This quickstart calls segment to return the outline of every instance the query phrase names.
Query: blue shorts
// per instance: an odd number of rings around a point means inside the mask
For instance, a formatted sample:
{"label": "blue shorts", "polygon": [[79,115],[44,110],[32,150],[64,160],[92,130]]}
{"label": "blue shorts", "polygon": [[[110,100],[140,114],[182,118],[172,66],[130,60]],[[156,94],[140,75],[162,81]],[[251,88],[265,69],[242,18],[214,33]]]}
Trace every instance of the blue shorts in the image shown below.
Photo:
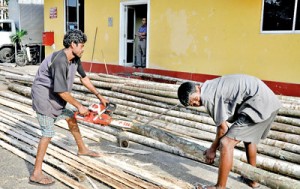
{"label": "blue shorts", "polygon": [[64,119],[73,117],[74,116],[74,112],[68,109],[64,109],[62,112],[62,114],[55,118],[54,118],[44,115],[37,113],[37,118],[41,128],[42,135],[43,137],[47,137],[51,138],[55,135],[54,124],[56,121]]}

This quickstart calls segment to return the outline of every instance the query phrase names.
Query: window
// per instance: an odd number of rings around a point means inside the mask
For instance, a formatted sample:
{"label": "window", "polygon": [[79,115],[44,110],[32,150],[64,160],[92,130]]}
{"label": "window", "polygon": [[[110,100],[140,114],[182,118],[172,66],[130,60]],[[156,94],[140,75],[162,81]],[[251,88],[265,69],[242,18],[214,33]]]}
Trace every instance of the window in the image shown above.
{"label": "window", "polygon": [[263,11],[262,28],[262,32],[269,33],[277,33],[275,32],[282,33],[286,32],[289,33],[299,31],[300,31],[300,8],[298,2],[298,0],[264,0],[263,3]]}
{"label": "window", "polygon": [[84,32],[84,0],[66,0],[65,2],[66,8],[65,6],[66,16],[66,31],[74,29],[79,29]]}

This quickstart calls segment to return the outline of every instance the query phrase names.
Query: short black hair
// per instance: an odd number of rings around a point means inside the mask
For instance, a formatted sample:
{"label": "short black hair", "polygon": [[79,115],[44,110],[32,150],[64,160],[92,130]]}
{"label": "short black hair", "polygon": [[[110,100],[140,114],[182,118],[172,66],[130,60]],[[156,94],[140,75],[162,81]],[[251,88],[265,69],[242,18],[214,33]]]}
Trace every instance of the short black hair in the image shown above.
{"label": "short black hair", "polygon": [[189,99],[190,95],[196,92],[196,84],[192,82],[186,82],[182,83],[179,87],[177,92],[178,98],[182,105],[183,104],[185,106],[189,106]]}
{"label": "short black hair", "polygon": [[70,30],[64,35],[63,44],[65,48],[71,47],[70,46],[72,42],[76,44],[77,46],[80,43],[85,43],[87,40],[87,36],[80,30],[74,29],[76,30]]}

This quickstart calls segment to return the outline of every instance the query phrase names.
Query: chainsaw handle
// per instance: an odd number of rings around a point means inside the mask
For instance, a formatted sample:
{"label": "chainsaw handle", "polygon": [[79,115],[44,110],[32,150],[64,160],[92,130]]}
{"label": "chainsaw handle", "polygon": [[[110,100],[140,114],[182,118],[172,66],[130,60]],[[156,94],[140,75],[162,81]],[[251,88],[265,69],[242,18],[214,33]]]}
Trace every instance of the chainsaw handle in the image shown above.
{"label": "chainsaw handle", "polygon": [[106,108],[104,108],[108,111],[112,111],[112,112],[116,109],[117,105],[115,103],[109,102],[106,106]]}

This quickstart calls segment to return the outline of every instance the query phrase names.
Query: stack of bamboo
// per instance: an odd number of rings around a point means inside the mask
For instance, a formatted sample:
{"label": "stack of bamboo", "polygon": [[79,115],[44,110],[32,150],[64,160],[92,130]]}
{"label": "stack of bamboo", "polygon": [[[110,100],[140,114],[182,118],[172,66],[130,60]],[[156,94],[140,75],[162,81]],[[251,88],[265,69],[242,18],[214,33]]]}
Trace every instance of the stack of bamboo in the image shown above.
{"label": "stack of bamboo", "polygon": [[[204,162],[203,151],[209,147],[214,138],[216,129],[213,120],[209,117],[204,108],[187,108],[179,105],[175,107],[179,102],[176,93],[179,84],[166,84],[102,74],[89,74],[93,84],[97,87],[99,92],[110,100],[118,105],[114,117],[116,119],[121,119],[133,121],[134,125],[131,130],[126,133],[130,140],[135,142],[202,162]],[[242,145],[238,145],[234,153],[235,160],[232,171],[240,174],[248,178],[259,182],[272,188],[300,188],[300,168],[299,164],[300,160],[300,118],[300,98],[283,96],[278,96],[283,105],[272,127],[267,139],[261,141],[258,146],[257,169],[246,164],[246,156]],[[20,102],[29,105],[31,104],[30,93],[30,86],[33,80],[33,76],[16,73],[12,73],[2,70],[0,74],[4,76],[7,81],[9,89],[15,93],[10,93],[0,92],[0,103],[7,106],[13,106],[21,111],[32,114],[32,110],[23,106],[7,104],[7,99]],[[117,128],[111,127],[102,127],[92,124],[81,122],[83,127],[94,128],[98,135],[110,141],[117,141],[117,136],[124,131]],[[73,89],[73,96],[81,101],[81,103],[87,106],[98,101],[80,83],[77,77]],[[189,185],[175,183],[182,188],[189,188]],[[218,166],[218,158],[213,165]],[[166,184],[166,188],[172,188],[170,185]],[[158,119],[148,122],[156,117]],[[88,132],[84,128],[82,132]],[[23,95],[19,97],[16,93]],[[165,111],[173,107],[172,110]],[[159,116],[162,113],[166,114]]]}

